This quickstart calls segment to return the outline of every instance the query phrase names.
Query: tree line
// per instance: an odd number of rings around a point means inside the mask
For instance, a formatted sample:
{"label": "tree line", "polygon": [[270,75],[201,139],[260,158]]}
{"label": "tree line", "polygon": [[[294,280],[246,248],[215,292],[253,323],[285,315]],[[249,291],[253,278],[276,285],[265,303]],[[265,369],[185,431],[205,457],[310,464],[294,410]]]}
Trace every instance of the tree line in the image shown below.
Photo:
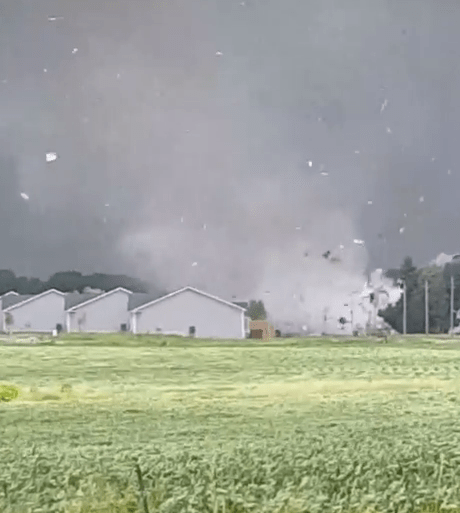
{"label": "tree line", "polygon": [[58,272],[52,275],[48,280],[44,281],[37,278],[29,278],[22,276],[17,277],[13,271],[9,270],[0,270],[0,295],[10,291],[14,291],[22,295],[38,294],[43,292],[52,288],[65,292],[82,292],[87,288],[96,289],[104,291],[108,291],[118,287],[123,287],[134,292],[152,292],[147,284],[139,280],[122,275],[113,275],[98,273],[86,275],[76,271]]}
{"label": "tree line", "polygon": [[[429,333],[449,333],[451,310],[450,304],[451,292],[451,277],[453,277],[454,295],[454,326],[459,325],[455,314],[460,308],[460,260],[455,259],[443,267],[433,265],[421,268],[415,266],[411,257],[406,257],[399,269],[393,269],[386,272],[386,276],[393,280],[394,285],[398,285],[402,288],[403,281],[406,287],[406,330],[408,334],[423,333],[425,329],[425,281],[427,281],[429,289],[428,295],[429,301]],[[403,333],[403,296],[401,296],[397,303],[379,311],[379,315],[394,329],[399,332]]]}

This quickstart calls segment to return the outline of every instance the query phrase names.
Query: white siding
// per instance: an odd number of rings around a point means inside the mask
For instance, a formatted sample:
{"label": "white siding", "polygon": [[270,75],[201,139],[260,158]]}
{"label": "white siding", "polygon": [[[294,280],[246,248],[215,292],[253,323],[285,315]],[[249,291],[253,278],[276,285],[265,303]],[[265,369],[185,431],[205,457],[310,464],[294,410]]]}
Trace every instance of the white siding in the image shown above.
{"label": "white siding", "polygon": [[244,338],[244,311],[230,306],[192,291],[187,290],[146,307],[135,314],[136,318],[132,323],[136,333],[156,333],[159,329],[163,333],[176,333],[189,336],[189,327],[195,326],[195,337],[202,338],[218,338],[239,339]]}
{"label": "white siding", "polygon": [[129,330],[129,318],[128,307],[129,293],[122,291],[117,291],[102,297],[98,298],[85,305],[76,308],[75,313],[68,312],[68,330],[72,332],[120,332],[122,324],[126,324]]}
{"label": "white siding", "polygon": [[11,314],[13,325],[6,327],[14,331],[46,332],[50,332],[55,329],[57,324],[61,324],[65,329],[65,296],[53,291],[48,294],[42,296],[11,308],[9,312],[3,312],[4,321],[7,313]]}

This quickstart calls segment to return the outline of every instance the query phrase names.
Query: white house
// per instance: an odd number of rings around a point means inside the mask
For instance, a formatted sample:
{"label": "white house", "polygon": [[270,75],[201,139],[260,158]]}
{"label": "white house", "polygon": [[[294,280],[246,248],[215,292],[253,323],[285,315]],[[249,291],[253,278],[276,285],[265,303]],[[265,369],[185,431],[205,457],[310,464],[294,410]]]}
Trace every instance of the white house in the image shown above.
{"label": "white house", "polygon": [[65,322],[65,298],[66,294],[55,289],[50,289],[40,294],[23,296],[19,295],[10,294],[2,298],[2,320],[3,330],[34,332],[51,332],[60,326],[63,327]]}
{"label": "white house", "polygon": [[108,332],[129,331],[129,320],[128,301],[133,292],[121,287],[119,287],[108,292],[97,294],[69,294],[66,303],[66,327],[68,332]]}
{"label": "white house", "polygon": [[143,301],[139,297],[138,304],[130,309],[131,319],[131,329],[133,333],[171,333],[202,338],[214,338],[241,339],[245,338],[245,308],[206,293],[191,287],[186,287],[157,299],[150,299],[146,296]]}

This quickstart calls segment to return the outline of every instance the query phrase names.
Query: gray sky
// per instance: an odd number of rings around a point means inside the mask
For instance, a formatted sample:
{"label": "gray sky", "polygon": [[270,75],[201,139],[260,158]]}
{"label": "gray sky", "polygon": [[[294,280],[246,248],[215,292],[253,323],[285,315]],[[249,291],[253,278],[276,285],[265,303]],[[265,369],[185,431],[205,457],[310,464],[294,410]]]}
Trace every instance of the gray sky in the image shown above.
{"label": "gray sky", "polygon": [[[228,295],[263,294],[268,287],[280,305],[297,288],[314,290],[314,296],[355,287],[366,268],[398,266],[407,253],[422,265],[442,251],[451,253],[460,251],[456,238],[459,218],[457,192],[460,183],[458,161],[460,63],[460,4],[454,0],[309,0],[170,0],[166,2],[45,0],[39,2],[0,0],[0,241],[0,267],[43,278],[57,271],[75,269],[84,272],[122,272],[157,281],[169,288],[190,284]],[[320,256],[328,249],[343,258],[335,265]],[[59,154],[56,162],[45,162],[47,151]],[[354,245],[353,238],[365,240],[366,247]]]}

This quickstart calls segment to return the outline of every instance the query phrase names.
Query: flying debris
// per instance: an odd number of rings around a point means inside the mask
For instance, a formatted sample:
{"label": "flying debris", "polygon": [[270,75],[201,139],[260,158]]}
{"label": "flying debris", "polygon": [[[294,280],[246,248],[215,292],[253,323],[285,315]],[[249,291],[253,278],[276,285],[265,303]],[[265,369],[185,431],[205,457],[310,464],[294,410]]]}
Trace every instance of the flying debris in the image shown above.
{"label": "flying debris", "polygon": [[192,265],[193,266],[197,266],[198,265],[197,262],[193,262]]}
{"label": "flying debris", "polygon": [[340,244],[339,248],[342,250],[344,249],[344,245]]}
{"label": "flying debris", "polygon": [[328,259],[331,253],[331,251],[327,250],[329,251],[326,251],[324,254],[323,252],[323,256],[322,254],[323,258]]}
{"label": "flying debris", "polygon": [[181,217],[181,223],[183,223],[184,219],[185,218]]}
{"label": "flying debris", "polygon": [[25,193],[22,193],[20,194],[23,199],[25,200],[29,200],[29,196]]}
{"label": "flying debris", "polygon": [[48,16],[48,21],[52,22],[53,21],[62,20],[63,18],[63,16]]}
{"label": "flying debris", "polygon": [[360,154],[360,150],[355,150],[354,154],[355,153],[356,154]]}
{"label": "flying debris", "polygon": [[103,219],[104,224],[105,223],[107,223],[107,219],[105,216]]}
{"label": "flying debris", "polygon": [[419,198],[419,202],[424,202],[424,196],[422,196]]}
{"label": "flying debris", "polygon": [[401,234],[405,231],[405,227],[401,227],[399,230],[400,235]]}
{"label": "flying debris", "polygon": [[323,176],[327,176],[330,174],[327,172],[323,172],[325,171],[321,172],[321,175]]}
{"label": "flying debris", "polygon": [[298,226],[297,225],[296,230],[301,230],[301,228],[302,227]]}
{"label": "flying debris", "polygon": [[391,128],[387,127],[386,130],[388,134],[392,134],[392,132]]}
{"label": "flying debris", "polygon": [[368,205],[372,205],[373,204],[372,200],[368,200],[367,204],[368,202]]}
{"label": "flying debris", "polygon": [[305,325],[303,325],[302,328],[303,331],[307,331],[307,326]]}
{"label": "flying debris", "polygon": [[407,213],[404,213],[404,217],[407,218]]}
{"label": "flying debris", "polygon": [[78,52],[78,48],[74,48],[72,51],[72,54],[76,54]]}
{"label": "flying debris", "polygon": [[434,162],[436,158],[434,157],[432,157],[431,161]]}
{"label": "flying debris", "polygon": [[206,224],[203,225],[203,230],[206,230]]}
{"label": "flying debris", "polygon": [[310,167],[312,167],[313,163],[312,161],[308,161],[309,168]]}
{"label": "flying debris", "polygon": [[380,111],[380,113],[382,113],[388,104],[388,100],[386,98],[382,104]]}
{"label": "flying debris", "polygon": [[108,207],[110,206],[109,203],[107,203],[103,206]]}
{"label": "flying debris", "polygon": [[46,162],[49,163],[57,160],[57,154],[54,152],[48,152],[50,153],[46,153]]}
{"label": "flying debris", "polygon": [[446,172],[450,175],[451,174],[451,170],[450,169]]}
{"label": "flying debris", "polygon": [[47,68],[44,68],[43,71],[45,73],[47,73],[48,69],[47,71]]}
{"label": "flying debris", "polygon": [[364,246],[364,241],[359,239],[354,239],[353,242],[358,245]]}
{"label": "flying debris", "polygon": [[224,54],[222,52],[218,51],[217,53],[216,51],[216,56],[221,56]]}

